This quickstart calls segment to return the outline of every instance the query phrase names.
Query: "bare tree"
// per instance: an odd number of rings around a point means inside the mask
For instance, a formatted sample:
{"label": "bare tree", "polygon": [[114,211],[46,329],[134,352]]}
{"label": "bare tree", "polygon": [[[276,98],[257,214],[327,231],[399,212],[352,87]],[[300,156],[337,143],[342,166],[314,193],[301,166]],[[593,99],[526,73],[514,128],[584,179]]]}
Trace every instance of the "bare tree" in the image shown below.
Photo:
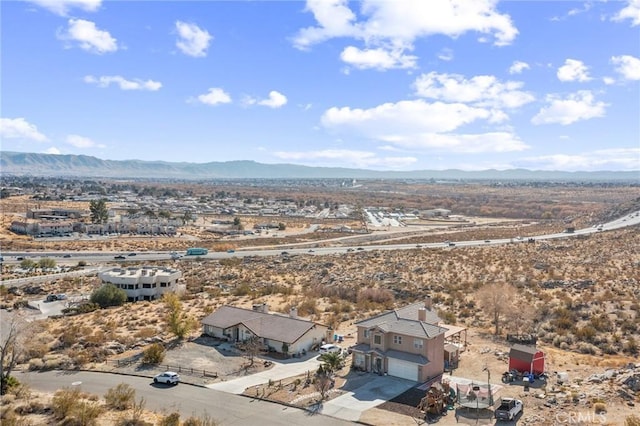
{"label": "bare tree", "polygon": [[328,392],[331,388],[333,384],[331,377],[325,372],[321,372],[316,375],[314,384],[315,388],[320,394],[322,401],[326,398]]}
{"label": "bare tree", "polygon": [[28,327],[26,321],[18,314],[14,314],[7,318],[7,315],[3,315],[2,325],[0,333],[0,394],[3,395],[7,393],[9,386],[11,374],[17,364],[20,360],[26,349],[26,343],[30,340],[26,332]]}
{"label": "bare tree", "polygon": [[484,310],[493,318],[493,323],[495,327],[495,335],[499,335],[501,331],[502,320],[506,313],[516,309],[515,302],[516,291],[514,287],[506,283],[493,283],[483,287],[477,292],[476,296],[480,306]]}
{"label": "bare tree", "polygon": [[256,336],[252,336],[237,346],[244,352],[249,361],[249,366],[247,367],[251,367],[255,364],[255,359],[258,355],[262,347],[261,339]]}

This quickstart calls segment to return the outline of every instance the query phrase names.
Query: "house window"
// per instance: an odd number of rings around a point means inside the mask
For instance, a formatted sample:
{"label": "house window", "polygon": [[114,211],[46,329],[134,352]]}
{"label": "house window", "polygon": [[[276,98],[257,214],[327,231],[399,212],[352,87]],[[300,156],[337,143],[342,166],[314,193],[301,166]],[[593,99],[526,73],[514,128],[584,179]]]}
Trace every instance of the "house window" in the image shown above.
{"label": "house window", "polygon": [[375,336],[374,334],[374,343],[377,344],[381,344],[381,336],[380,334],[376,334]]}
{"label": "house window", "polygon": [[366,339],[370,338],[370,330],[364,330],[364,338],[368,338]]}
{"label": "house window", "polygon": [[422,349],[423,347],[423,340],[421,339],[414,339],[414,348],[418,349]]}
{"label": "house window", "polygon": [[396,335],[394,335],[393,340],[394,344],[398,344],[398,345],[402,344],[402,336]]}

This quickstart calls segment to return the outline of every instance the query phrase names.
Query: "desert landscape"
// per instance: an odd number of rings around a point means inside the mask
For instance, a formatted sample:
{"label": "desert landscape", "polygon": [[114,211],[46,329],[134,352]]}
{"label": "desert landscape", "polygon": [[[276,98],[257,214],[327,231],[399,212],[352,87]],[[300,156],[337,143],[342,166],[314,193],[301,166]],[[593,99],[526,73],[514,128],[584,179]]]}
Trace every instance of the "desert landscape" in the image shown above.
{"label": "desert landscape", "polygon": [[[527,406],[521,424],[557,424],[559,412],[605,413],[605,424],[632,424],[640,393],[621,381],[638,375],[640,344],[640,239],[638,226],[557,240],[489,246],[425,249],[417,246],[433,242],[516,238],[561,232],[568,227],[590,227],[640,210],[640,200],[634,185],[518,185],[510,186],[369,183],[364,189],[328,190],[320,188],[228,187],[181,184],[171,188],[199,200],[208,200],[217,191],[238,193],[241,199],[292,199],[301,204],[374,206],[399,211],[432,208],[450,209],[457,220],[418,220],[403,228],[370,229],[358,215],[341,219],[268,218],[284,224],[278,232],[229,238],[209,231],[210,224],[230,217],[202,215],[181,227],[176,237],[123,235],[99,239],[36,239],[10,231],[11,223],[24,217],[25,208],[59,207],[89,210],[89,202],[54,200],[50,195],[2,197],[0,237],[3,252],[24,252],[37,256],[39,251],[80,253],[89,249],[113,253],[181,250],[196,246],[218,252],[268,248],[366,247],[373,244],[416,244],[415,249],[394,251],[360,250],[331,255],[255,256],[214,260],[199,258],[146,262],[127,259],[127,266],[170,266],[181,271],[180,313],[194,325],[182,339],[177,339],[167,320],[170,309],[163,300],[145,301],[27,322],[23,332],[29,336],[15,368],[33,371],[59,369],[131,372],[151,376],[159,371],[142,368],[139,356],[153,344],[162,344],[166,350],[163,363],[211,371],[216,375],[184,375],[185,379],[203,386],[269,367],[261,361],[249,366],[246,357],[192,357],[190,365],[184,355],[204,347],[215,352],[214,345],[202,343],[200,320],[224,304],[248,308],[256,304],[267,304],[270,310],[286,314],[295,306],[299,316],[330,326],[345,348],[355,343],[356,322],[385,311],[430,298],[444,323],[467,328],[467,344],[452,375],[485,382],[488,368],[496,384],[506,369],[507,334],[536,336],[538,346],[546,352],[550,378],[545,388],[526,392],[518,386],[503,386],[502,395],[521,397]],[[64,293],[70,298],[88,296],[102,285],[96,274],[81,277],[61,277],[40,282],[29,291],[2,286],[3,325],[9,317],[38,317],[27,305],[45,295]],[[15,391],[3,397],[2,424],[41,424],[58,421],[47,410],[55,397],[17,387]],[[399,399],[367,411],[360,420],[366,424],[414,424],[425,417],[413,403]],[[268,383],[256,391],[267,398],[307,408],[318,401],[313,387],[301,387],[302,377],[292,377],[275,389]],[[348,356],[343,368],[336,373],[334,389],[325,398],[339,396],[341,387],[355,379]],[[111,414],[101,417],[97,424],[125,424],[123,414],[111,409],[96,396],[85,397]],[[19,263],[2,265],[3,282],[25,277]],[[141,410],[137,420],[159,425],[170,415]],[[235,215],[247,230],[266,220],[264,216]],[[56,260],[71,270],[87,267],[72,258]],[[50,272],[36,266],[28,272],[27,277],[47,276]],[[556,384],[555,372],[568,372],[571,382]],[[347,234],[334,231],[337,224],[359,232]],[[457,420],[451,415],[440,418],[440,424],[453,424]],[[159,188],[147,183],[139,187],[150,194]],[[116,183],[107,181],[100,184],[109,194]],[[314,224],[327,232],[308,232]],[[118,266],[114,261],[99,266]]]}

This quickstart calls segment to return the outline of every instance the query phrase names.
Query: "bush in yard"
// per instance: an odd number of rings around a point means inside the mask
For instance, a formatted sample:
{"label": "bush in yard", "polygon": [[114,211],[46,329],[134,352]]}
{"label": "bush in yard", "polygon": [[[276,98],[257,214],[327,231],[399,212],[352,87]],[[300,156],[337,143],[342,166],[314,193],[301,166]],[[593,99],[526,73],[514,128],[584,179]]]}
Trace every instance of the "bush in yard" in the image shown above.
{"label": "bush in yard", "polygon": [[77,388],[64,388],[55,392],[51,403],[54,416],[58,419],[63,419],[70,415],[76,406],[80,398],[80,390]]}
{"label": "bush in yard", "polygon": [[129,385],[124,383],[120,383],[115,387],[108,390],[104,397],[106,405],[110,408],[118,410],[125,410],[133,406],[133,404],[135,401],[135,390]]}
{"label": "bush in yard", "polygon": [[142,364],[151,364],[149,365],[160,364],[164,359],[165,354],[165,350],[162,345],[158,343],[154,343],[144,350],[142,360]]}
{"label": "bush in yard", "polygon": [[164,417],[159,421],[158,426],[180,426],[180,414],[176,412],[174,412]]}
{"label": "bush in yard", "polygon": [[196,417],[192,416],[187,419],[183,422],[183,426],[218,426],[220,423],[213,419],[209,414],[205,412],[201,417]]}
{"label": "bush in yard", "polygon": [[102,308],[105,308],[111,306],[119,306],[123,304],[127,301],[127,295],[125,291],[116,287],[115,285],[109,283],[103,285],[97,289],[91,294],[90,301],[97,304]]}

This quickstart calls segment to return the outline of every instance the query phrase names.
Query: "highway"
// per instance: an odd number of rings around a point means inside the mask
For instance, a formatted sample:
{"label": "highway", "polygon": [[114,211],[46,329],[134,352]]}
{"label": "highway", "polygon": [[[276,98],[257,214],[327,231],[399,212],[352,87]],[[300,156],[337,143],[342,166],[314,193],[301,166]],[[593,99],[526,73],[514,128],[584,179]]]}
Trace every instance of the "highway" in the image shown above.
{"label": "highway", "polygon": [[144,396],[146,409],[167,414],[177,411],[181,414],[181,421],[193,415],[200,416],[206,413],[222,425],[280,425],[284,426],[297,425],[348,425],[353,423],[319,414],[311,414],[303,410],[206,388],[182,383],[176,386],[169,386],[162,384],[155,385],[149,377],[128,376],[108,373],[67,371],[49,371],[16,373],[16,378],[21,382],[27,383],[32,389],[52,393],[61,388],[77,386],[83,391],[103,397],[107,390],[125,382],[136,390],[136,400]]}
{"label": "highway", "polygon": [[[369,245],[346,247],[332,247],[261,249],[245,249],[239,248],[232,252],[210,252],[206,255],[196,256],[183,256],[180,260],[191,260],[199,258],[217,260],[238,257],[259,256],[306,255],[324,255],[351,252],[379,250],[387,251],[392,250],[403,250],[420,248],[427,249],[501,245],[506,244],[524,242],[531,238],[537,241],[541,241],[568,238],[600,232],[604,232],[640,224],[640,210],[607,223],[603,223],[601,227],[592,227],[581,229],[577,229],[572,233],[565,232],[545,235],[531,236],[519,239],[517,235],[512,238],[487,240],[452,241],[452,246],[448,242],[432,243]],[[171,259],[170,251],[137,252],[135,256],[129,256],[129,253],[95,251],[74,253],[67,251],[34,251],[30,252],[3,252],[4,263],[9,264],[20,263],[19,257],[30,258],[36,261],[41,257],[55,257],[58,263],[77,264],[78,261],[84,261],[88,264],[111,262],[116,262],[115,255],[121,255],[125,258],[117,261],[122,264],[148,261],[167,260]],[[63,258],[64,254],[71,255],[71,257]],[[323,241],[317,241],[312,244],[319,244]]]}

